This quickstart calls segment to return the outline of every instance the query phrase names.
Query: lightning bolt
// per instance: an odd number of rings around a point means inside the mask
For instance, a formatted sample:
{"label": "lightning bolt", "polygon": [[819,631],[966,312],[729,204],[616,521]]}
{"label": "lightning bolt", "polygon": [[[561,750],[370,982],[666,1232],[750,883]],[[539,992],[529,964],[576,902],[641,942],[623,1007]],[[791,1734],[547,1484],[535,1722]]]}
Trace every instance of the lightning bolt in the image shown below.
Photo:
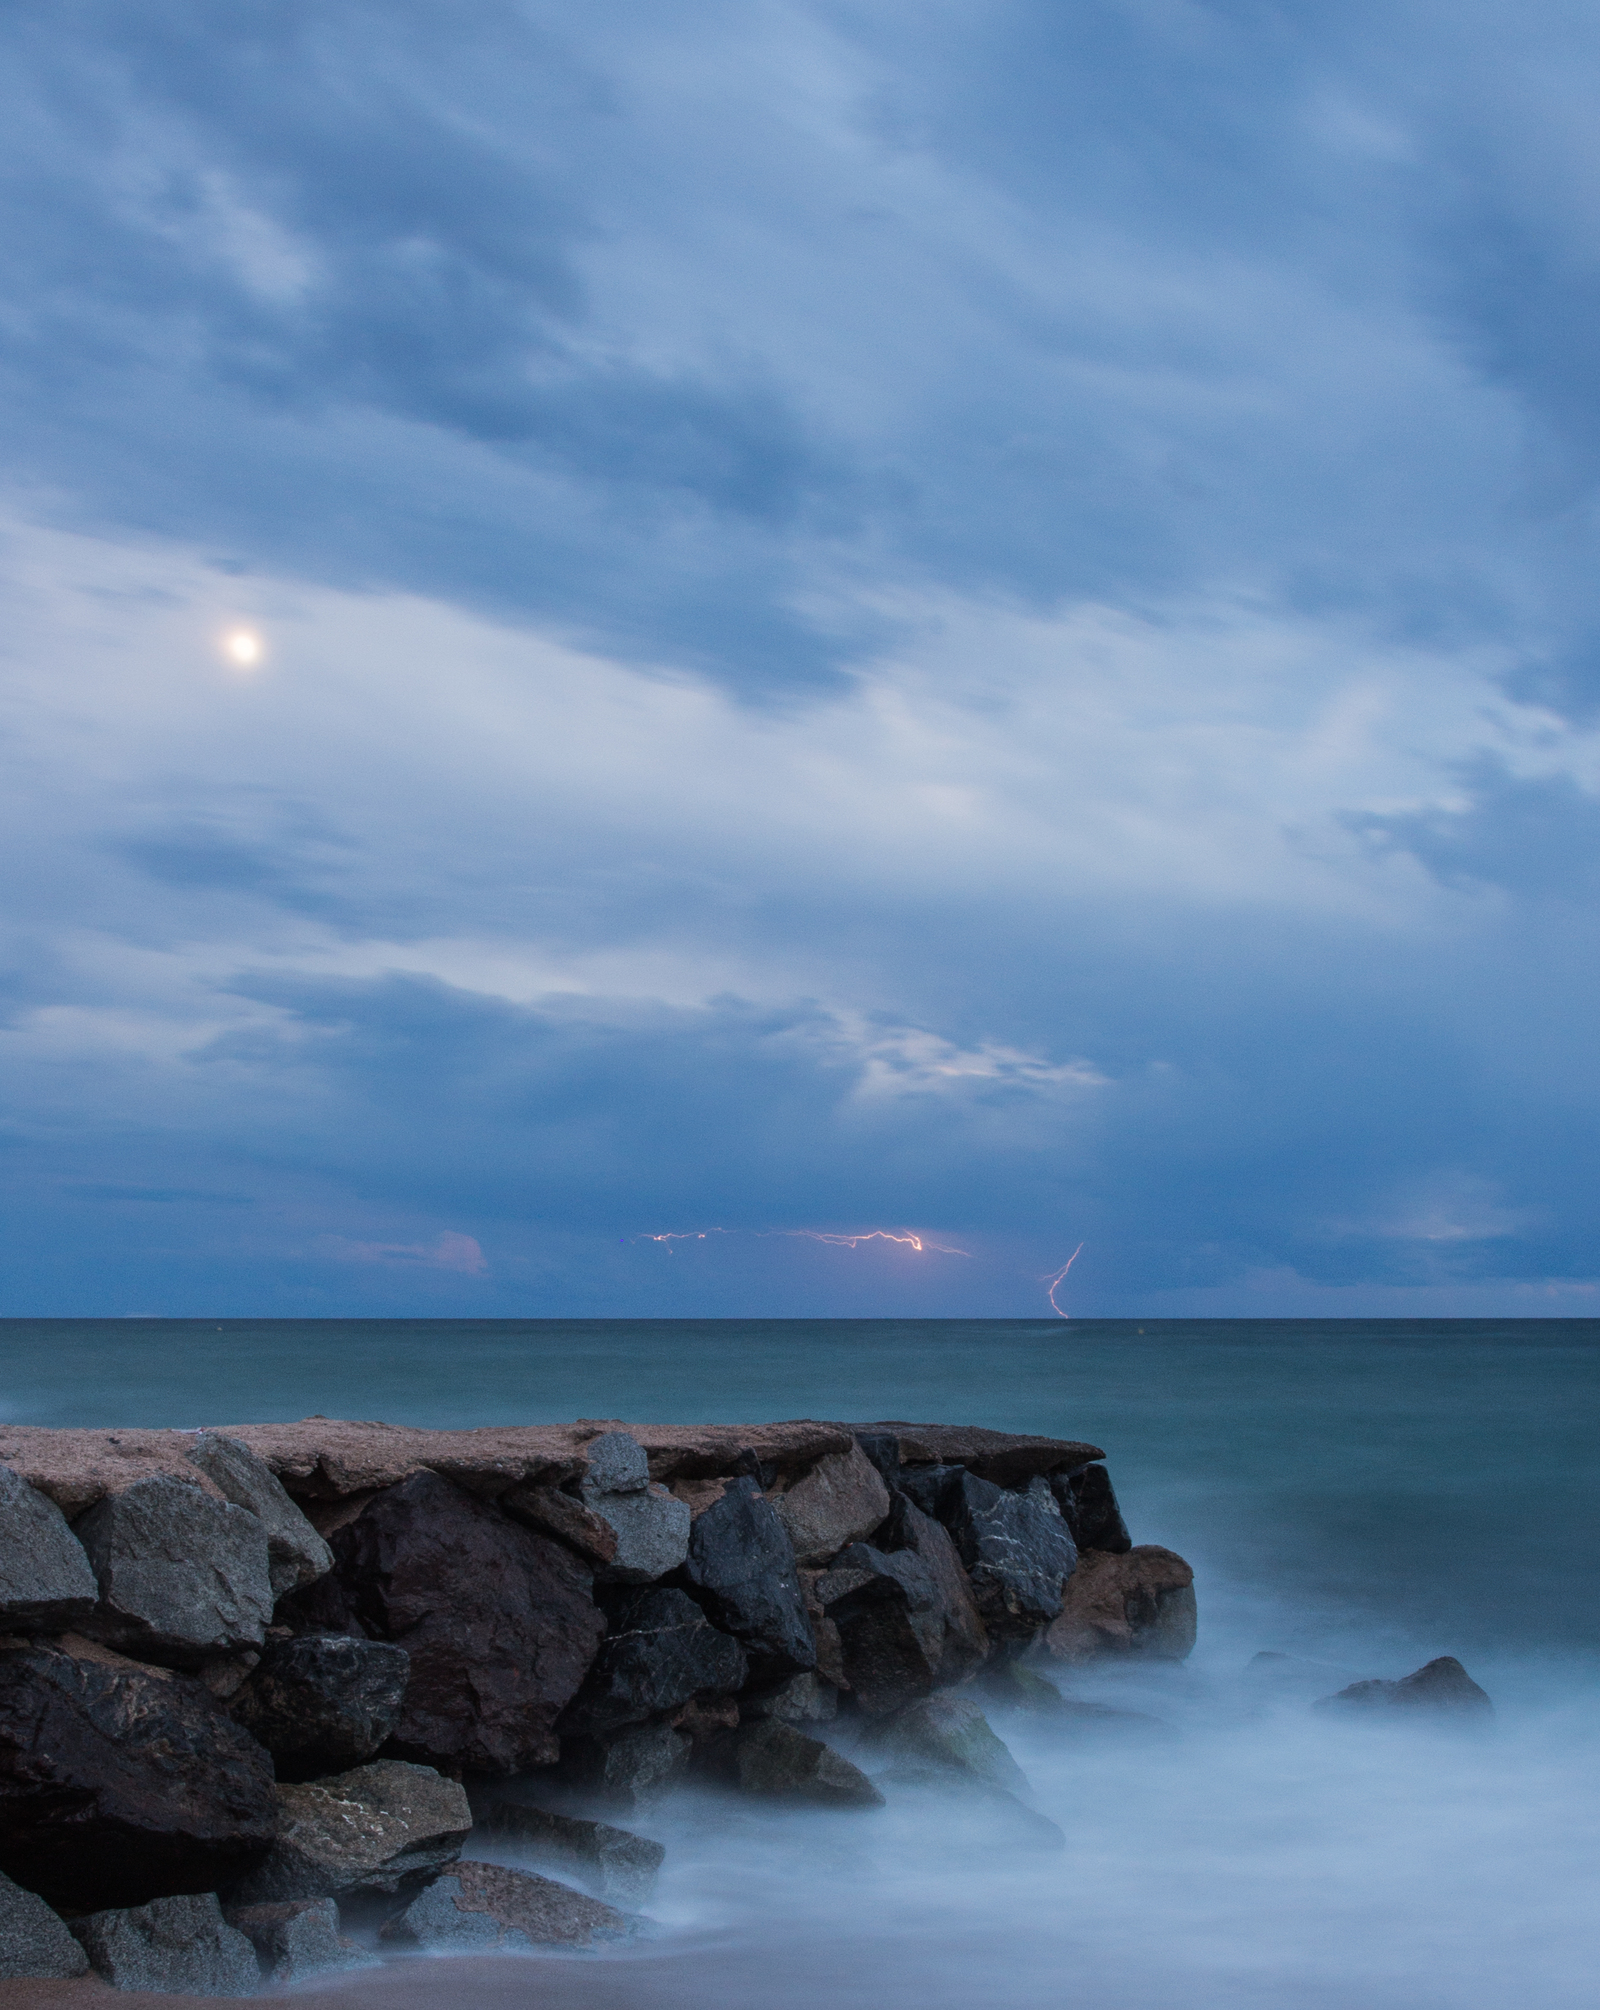
{"label": "lightning bolt", "polygon": [[1081,1242],[1058,1272],[1040,1280],[1047,1283],[1049,1301],[1053,1310],[1065,1320],[1071,1316],[1058,1305],[1056,1298],[1056,1291],[1063,1281],[1085,1245]]}
{"label": "lightning bolt", "polygon": [[667,1254],[675,1253],[669,1246],[679,1240],[705,1240],[708,1236],[733,1233],[721,1228],[714,1228],[708,1231],[642,1233],[633,1237],[632,1241],[647,1241],[667,1246]]}
{"label": "lightning bolt", "polygon": [[878,1240],[905,1245],[920,1253],[946,1253],[970,1258],[972,1253],[947,1245],[940,1244],[911,1232],[896,1233],[891,1231],[877,1230],[847,1234],[796,1229],[776,1232],[783,1235],[811,1239],[830,1245],[857,1248],[863,1243]]}

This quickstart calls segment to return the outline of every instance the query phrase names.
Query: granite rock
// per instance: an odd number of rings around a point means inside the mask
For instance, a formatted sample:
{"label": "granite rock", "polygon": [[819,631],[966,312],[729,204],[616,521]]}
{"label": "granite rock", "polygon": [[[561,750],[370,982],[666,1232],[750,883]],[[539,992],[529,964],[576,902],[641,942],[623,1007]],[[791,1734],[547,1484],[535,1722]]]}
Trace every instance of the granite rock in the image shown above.
{"label": "granite rock", "polygon": [[744,1792],[766,1798],[782,1799],[832,1807],[882,1807],[885,1797],[860,1769],[828,1745],[773,1717],[741,1726],[716,1753],[717,1769]]}
{"label": "granite rock", "polygon": [[1345,1710],[1422,1711],[1480,1717],[1493,1714],[1493,1702],[1455,1657],[1445,1656],[1434,1659],[1398,1681],[1372,1680],[1358,1682],[1320,1701],[1319,1707]]}
{"label": "granite rock", "polygon": [[618,1910],[556,1881],[526,1870],[482,1862],[462,1862],[427,1888],[382,1929],[382,1940],[443,1953],[527,1950],[537,1946],[589,1947],[628,1936],[632,1923]]}
{"label": "granite rock", "polygon": [[271,1851],[237,1886],[232,1896],[239,1905],[273,1904],[296,1899],[390,1896],[416,1888],[456,1859],[473,1823],[465,1789],[432,1769],[402,1761],[377,1761],[321,1781],[277,1786],[277,1819]]}
{"label": "granite rock", "polygon": [[889,1552],[908,1551],[922,1563],[932,1580],[942,1629],[939,1662],[939,1680],[946,1685],[959,1682],[985,1663],[990,1653],[989,1638],[968,1577],[952,1537],[944,1526],[903,1495],[897,1495],[891,1517],[879,1536],[879,1546]]}
{"label": "granite rock", "polygon": [[596,1577],[601,1581],[628,1584],[652,1584],[682,1566],[687,1554],[691,1529],[691,1509],[657,1483],[639,1492],[589,1495],[586,1503],[592,1513],[608,1524],[615,1536],[613,1559],[597,1568]]}
{"label": "granite rock", "polygon": [[839,1631],[845,1676],[864,1715],[881,1716],[930,1691],[939,1682],[945,1628],[937,1589],[928,1567],[909,1550],[888,1555],[862,1542],[849,1547],[813,1585],[814,1594]]}
{"label": "granite rock", "polygon": [[755,1478],[746,1476],[733,1480],[721,1497],[694,1520],[685,1571],[688,1583],[699,1595],[715,1624],[745,1644],[753,1677],[764,1682],[816,1667],[816,1646],[798,1577],[791,1541],[772,1504],[763,1495]]}
{"label": "granite rock", "polygon": [[0,1465],[0,1632],[67,1630],[83,1623],[94,1610],[99,1589],[86,1553],[56,1504],[9,1469]]}
{"label": "granite rock", "polygon": [[666,1852],[660,1843],[603,1822],[561,1815],[514,1799],[495,1800],[478,1810],[470,1846],[512,1849],[586,1885],[606,1902],[631,1907],[645,1902],[653,1889]]}
{"label": "granite rock", "polygon": [[189,1462],[206,1475],[228,1502],[255,1515],[266,1535],[272,1595],[276,1598],[323,1575],[332,1565],[330,1548],[299,1509],[268,1466],[242,1441],[217,1433],[203,1431],[196,1434],[188,1454]]}
{"label": "granite rock", "polygon": [[850,1426],[857,1435],[893,1438],[901,1463],[909,1468],[920,1465],[958,1465],[991,1482],[1007,1488],[1025,1488],[1033,1476],[1074,1471],[1106,1456],[1096,1445],[962,1425],[923,1425],[900,1422],[883,1422]]}
{"label": "granite rock", "polygon": [[636,1437],[625,1431],[605,1431],[589,1441],[585,1448],[586,1468],[580,1479],[579,1490],[585,1502],[592,1502],[597,1496],[643,1492],[650,1483],[649,1457]]}
{"label": "granite rock", "polygon": [[72,1921],[72,1931],[84,1948],[93,1967],[116,1989],[218,1997],[243,1997],[257,1993],[262,1978],[252,1941],[225,1921],[215,1892],[165,1896],[135,1908],[98,1911]]}
{"label": "granite rock", "polygon": [[560,1721],[564,1734],[602,1734],[673,1711],[700,1695],[732,1695],[743,1686],[747,1672],[746,1652],[733,1637],[712,1627],[701,1607],[682,1590],[660,1587],[624,1600],[579,1695]]}
{"label": "granite rock", "polygon": [[902,1780],[972,1782],[1012,1794],[1026,1792],[1027,1782],[1007,1747],[995,1734],[977,1703],[966,1697],[943,1695],[920,1700],[872,1727],[863,1740],[863,1749],[882,1755],[889,1763],[889,1777]]}
{"label": "granite rock", "polygon": [[319,1976],[371,1965],[371,1960],[352,1939],[341,1936],[339,1907],[331,1897],[225,1908],[226,1923],[245,1935],[254,1948],[266,1982],[283,1988]]}
{"label": "granite rock", "polygon": [[526,1485],[512,1488],[498,1498],[498,1507],[526,1528],[561,1541],[593,1569],[611,1563],[617,1555],[618,1537],[611,1523],[571,1495],[555,1487]]}
{"label": "granite rock", "polygon": [[772,1688],[743,1694],[739,1699],[740,1718],[753,1721],[768,1716],[793,1725],[833,1721],[838,1712],[839,1690],[813,1671],[792,1676]]}
{"label": "granite rock", "polygon": [[824,1564],[847,1546],[872,1536],[889,1513],[890,1499],[883,1477],[859,1443],[852,1442],[848,1451],[828,1455],[772,1501],[779,1518],[790,1537],[797,1564],[812,1567]]}
{"label": "granite rock", "polygon": [[1107,1471],[1104,1465],[1091,1464],[1074,1473],[1052,1475],[1049,1482],[1078,1549],[1126,1554],[1133,1546]]}
{"label": "granite rock", "polygon": [[84,1974],[90,1965],[82,1947],[56,1912],[43,1899],[0,1874],[0,1980],[24,1978],[63,1979]]}
{"label": "granite rock", "polygon": [[962,1472],[941,1499],[939,1519],[949,1528],[968,1576],[976,1604],[991,1637],[1028,1637],[1062,1612],[1063,1587],[1077,1567],[1078,1553],[1047,1480],[1035,1476],[1024,1493],[1007,1491],[969,1472]]}
{"label": "granite rock", "polygon": [[230,1714],[273,1754],[279,1780],[303,1781],[345,1771],[372,1757],[389,1736],[398,1720],[409,1678],[410,1656],[396,1644],[336,1634],[311,1634],[267,1643],[255,1668],[227,1701]]}
{"label": "granite rock", "polygon": [[561,1773],[602,1805],[619,1813],[634,1814],[647,1810],[679,1784],[688,1770],[694,1747],[691,1735],[662,1721],[625,1729],[608,1737],[571,1739],[563,1753]]}
{"label": "granite rock", "polygon": [[1062,1612],[1045,1634],[1045,1648],[1055,1658],[1076,1663],[1109,1656],[1134,1655],[1181,1661],[1192,1649],[1196,1635],[1196,1610],[1192,1568],[1172,1551],[1146,1544],[1123,1554],[1086,1551],[1066,1586]]}

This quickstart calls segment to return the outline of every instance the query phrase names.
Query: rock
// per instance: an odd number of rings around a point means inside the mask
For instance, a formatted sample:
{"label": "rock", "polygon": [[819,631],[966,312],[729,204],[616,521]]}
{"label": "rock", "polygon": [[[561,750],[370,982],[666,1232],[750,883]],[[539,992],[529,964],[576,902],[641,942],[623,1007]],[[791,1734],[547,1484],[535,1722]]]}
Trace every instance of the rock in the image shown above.
{"label": "rock", "polygon": [[901,1468],[898,1484],[898,1492],[928,1517],[943,1522],[946,1504],[953,1489],[965,1474],[965,1468],[957,1465],[934,1464]]}
{"label": "rock", "polygon": [[1159,1659],[1182,1660],[1193,1649],[1197,1623],[1192,1568],[1172,1551],[1146,1544],[1123,1555],[1086,1551],[1067,1585],[1061,1615],[1049,1628],[1044,1641],[1050,1655],[1069,1662],[1081,1662],[1109,1655],[1141,1655]]}
{"label": "rock", "polygon": [[93,1611],[99,1593],[94,1574],[83,1548],[56,1504],[6,1467],[0,1465],[0,1631],[63,1631],[81,1624]]}
{"label": "rock", "polygon": [[886,1554],[859,1542],[842,1553],[833,1568],[817,1579],[813,1592],[840,1633],[845,1676],[864,1714],[878,1717],[932,1691],[939,1679],[943,1652],[944,1626],[939,1596],[928,1567],[910,1551]]}
{"label": "rock", "polygon": [[513,1800],[501,1800],[479,1811],[471,1840],[474,1847],[481,1843],[512,1845],[593,1887],[600,1898],[617,1905],[635,1906],[649,1899],[666,1852],[660,1843],[603,1822],[568,1817]]}
{"label": "rock", "polygon": [[661,1588],[625,1600],[579,1695],[560,1720],[563,1733],[599,1734],[670,1712],[700,1695],[732,1695],[742,1688],[748,1671],[745,1651],[735,1639],[711,1626],[703,1610],[682,1590]]}
{"label": "rock", "polygon": [[1492,1715],[1493,1702],[1454,1656],[1437,1657],[1399,1681],[1373,1680],[1359,1682],[1321,1700],[1319,1708],[1425,1710],[1449,1714]]}
{"label": "rock", "polygon": [[667,1794],[686,1774],[694,1748],[691,1736],[663,1722],[628,1729],[607,1738],[574,1738],[563,1755],[562,1770],[566,1778],[615,1811],[631,1814],[643,1811]]}
{"label": "rock", "polygon": [[353,1940],[341,1936],[338,1904],[331,1898],[225,1908],[227,1924],[244,1934],[252,1944],[265,1979],[274,1986],[288,1986],[321,1974],[371,1965],[370,1959]]}
{"label": "rock", "polygon": [[255,1515],[266,1533],[273,1598],[322,1576],[332,1565],[330,1548],[289,1496],[270,1468],[243,1442],[211,1431],[196,1434],[188,1454],[189,1462],[211,1479],[226,1501]]}
{"label": "rock", "polygon": [[884,1805],[884,1796],[856,1766],[825,1744],[776,1719],[771,1717],[740,1728],[718,1755],[721,1771],[746,1793],[839,1807],[874,1807]]}
{"label": "rock", "polygon": [[891,1492],[898,1486],[901,1468],[899,1441],[892,1433],[865,1431],[855,1433],[855,1443],[877,1470]]}
{"label": "rock", "polygon": [[741,1717],[752,1721],[769,1717],[791,1724],[832,1721],[837,1715],[839,1693],[836,1687],[815,1673],[796,1674],[771,1689],[742,1695],[738,1701]]}
{"label": "rock", "polygon": [[645,1491],[650,1481],[648,1456],[636,1438],[624,1431],[608,1431],[594,1438],[586,1447],[587,1467],[580,1480],[580,1491],[585,1501],[592,1502],[597,1496]]}
{"label": "rock", "polygon": [[261,1646],[274,1606],[266,1532],[256,1515],[165,1474],[156,1474],[104,1499],[81,1518],[76,1531],[98,1581],[100,1600],[92,1630],[117,1646],[134,1649],[141,1658],[191,1665],[209,1656]]}
{"label": "rock", "polygon": [[693,1523],[685,1571],[689,1584],[699,1592],[713,1620],[747,1647],[752,1675],[763,1682],[816,1667],[816,1646],[796,1571],[793,1550],[785,1528],[753,1477],[736,1478],[718,1500]]}
{"label": "rock", "polygon": [[934,1586],[943,1630],[939,1668],[940,1680],[947,1685],[962,1680],[987,1660],[990,1650],[988,1634],[953,1539],[944,1527],[903,1495],[897,1497],[889,1523],[880,1533],[879,1546],[890,1552],[909,1551],[926,1567]]}
{"label": "rock", "polygon": [[890,1499],[884,1480],[859,1443],[853,1442],[848,1451],[824,1456],[815,1467],[774,1499],[773,1505],[793,1544],[796,1562],[804,1566],[822,1565],[847,1546],[872,1536],[889,1513]]}
{"label": "rock", "polygon": [[269,1904],[298,1899],[392,1895],[416,1888],[458,1857],[473,1820],[464,1788],[427,1767],[386,1759],[320,1781],[277,1786],[278,1820],[270,1854],[236,1887],[233,1897],[239,1905]]}
{"label": "rock", "polygon": [[610,1526],[616,1539],[613,1560],[597,1568],[596,1575],[601,1581],[629,1584],[653,1583],[678,1568],[685,1561],[691,1532],[691,1508],[657,1484],[644,1491],[591,1496],[587,1502],[592,1512]]}
{"label": "rock", "polygon": [[131,1909],[96,1911],[73,1921],[71,1930],[83,1946],[93,1967],[116,1989],[238,1998],[256,1993],[262,1974],[251,1940],[225,1921],[215,1892],[161,1897]]}
{"label": "rock", "polygon": [[1073,1474],[1052,1474],[1049,1483],[1078,1548],[1125,1554],[1133,1547],[1105,1466],[1094,1463]]}
{"label": "rock", "polygon": [[90,1965],[82,1947],[56,1912],[34,1893],[0,1875],[0,1980],[24,1978],[70,1978],[86,1973]]}
{"label": "rock", "polygon": [[421,1762],[510,1775],[557,1759],[556,1720],[577,1692],[599,1648],[605,1620],[592,1601],[592,1574],[562,1544],[527,1530],[459,1488],[426,1471],[380,1493],[331,1537],[335,1560],[331,1574],[294,1600],[298,1612],[315,1627],[360,1632],[402,1645],[411,1657],[411,1677],[392,1736],[395,1749]]}
{"label": "rock", "polygon": [[970,1472],[961,1473],[940,1500],[940,1517],[950,1530],[971,1584],[973,1597],[990,1635],[1025,1638],[1062,1612],[1063,1586],[1077,1567],[1078,1553],[1046,1480],[1034,1478],[1025,1493],[1007,1492]]}
{"label": "rock", "polygon": [[1027,1781],[1004,1743],[995,1734],[978,1705],[968,1698],[944,1695],[916,1702],[870,1729],[863,1747],[882,1754],[890,1761],[890,1777],[910,1781],[971,1781],[1012,1794],[1027,1791]]}
{"label": "rock", "polygon": [[72,1648],[43,1646],[0,1652],[0,1868],[55,1904],[82,1909],[135,1905],[158,1895],[214,1888],[258,1860],[273,1840],[277,1810],[270,1758],[195,1680],[131,1664],[102,1647],[68,1638]]}
{"label": "rock", "polygon": [[255,1669],[228,1701],[230,1714],[273,1754],[279,1780],[302,1781],[346,1771],[371,1757],[390,1735],[398,1719],[409,1678],[410,1656],[396,1644],[333,1634],[313,1634],[268,1642]]}
{"label": "rock", "polygon": [[618,1535],[610,1522],[567,1493],[549,1486],[518,1486],[499,1496],[499,1508],[526,1527],[563,1542],[592,1568],[611,1563],[617,1554]]}
{"label": "rock", "polygon": [[1033,1476],[1074,1471],[1106,1456],[1102,1449],[1086,1443],[1002,1432],[980,1427],[956,1425],[921,1425],[896,1422],[852,1425],[855,1434],[894,1438],[903,1465],[960,1465],[986,1480],[1007,1488],[1024,1488]]}
{"label": "rock", "polygon": [[527,1949],[542,1945],[586,1947],[624,1937],[633,1929],[625,1916],[610,1906],[537,1873],[483,1862],[464,1862],[434,1883],[382,1929],[381,1939],[444,1953]]}

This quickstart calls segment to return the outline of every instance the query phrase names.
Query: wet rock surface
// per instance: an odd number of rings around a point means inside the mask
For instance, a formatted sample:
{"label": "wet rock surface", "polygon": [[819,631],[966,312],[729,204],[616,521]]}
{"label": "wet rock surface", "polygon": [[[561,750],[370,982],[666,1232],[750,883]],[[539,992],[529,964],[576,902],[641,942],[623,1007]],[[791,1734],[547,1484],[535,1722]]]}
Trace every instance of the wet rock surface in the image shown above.
{"label": "wet rock surface", "polygon": [[719,1499],[694,1521],[684,1575],[716,1624],[746,1646],[752,1674],[765,1681],[816,1667],[816,1647],[788,1532],[753,1477],[735,1478]]}
{"label": "wet rock surface", "polygon": [[1493,1702],[1455,1657],[1438,1657],[1397,1681],[1376,1679],[1355,1683],[1321,1700],[1319,1707],[1359,1713],[1366,1711],[1435,1712],[1446,1716],[1482,1718],[1493,1714]]}
{"label": "wet rock surface", "polygon": [[663,1588],[624,1598],[616,1608],[616,1618],[579,1695],[561,1721],[561,1729],[579,1734],[600,1734],[673,1711],[698,1695],[730,1695],[742,1688],[748,1671],[745,1651],[732,1636],[712,1627],[701,1607],[682,1590]]}
{"label": "wet rock surface", "polygon": [[308,1780],[345,1771],[372,1757],[394,1730],[411,1673],[407,1650],[391,1643],[333,1634],[313,1634],[268,1643],[255,1667],[227,1700],[229,1713],[273,1755],[279,1780]]}
{"label": "wet rock surface", "polygon": [[60,1631],[76,1626],[93,1614],[99,1586],[84,1549],[55,1503],[6,1468],[0,1466],[0,1631]]}
{"label": "wet rock surface", "polygon": [[252,1941],[225,1921],[216,1894],[208,1892],[164,1897],[137,1908],[97,1911],[72,1922],[72,1931],[82,1945],[93,1968],[118,1990],[141,1990],[204,1996],[241,1997],[256,1993],[262,1978]]}
{"label": "wet rock surface", "polygon": [[38,1896],[0,1874],[0,1979],[33,1978],[69,1978],[85,1973],[90,1965],[82,1947],[59,1915]]}
{"label": "wet rock surface", "polygon": [[794,1725],[832,1721],[839,1712],[839,1690],[816,1672],[795,1675],[769,1689],[747,1692],[739,1698],[740,1719],[753,1721],[769,1716]]}
{"label": "wet rock surface", "polygon": [[242,1906],[302,1899],[394,1895],[419,1886],[457,1858],[473,1823],[465,1789],[429,1768],[398,1761],[378,1761],[318,1782],[278,1785],[273,1843],[262,1861],[237,1885],[233,1897]]}
{"label": "wet rock surface", "polygon": [[226,1501],[253,1514],[261,1524],[267,1540],[271,1589],[274,1598],[314,1580],[330,1569],[332,1558],[327,1544],[297,1507],[270,1468],[245,1443],[215,1432],[198,1432],[187,1454],[190,1464],[207,1476]]}
{"label": "wet rock surface", "polygon": [[390,1945],[413,1946],[431,1951],[480,1951],[532,1949],[537,1946],[587,1947],[624,1937],[632,1930],[628,1918],[611,1906],[534,1872],[480,1862],[463,1862],[424,1891],[382,1929],[382,1939]]}
{"label": "wet rock surface", "polygon": [[1173,1552],[1154,1545],[1135,1547],[1124,1555],[1086,1551],[1067,1585],[1061,1612],[1044,1637],[1050,1655],[1071,1663],[1118,1655],[1144,1655],[1157,1659],[1181,1660],[1193,1649],[1197,1620],[1192,1568]]}
{"label": "wet rock surface", "polygon": [[471,1840],[472,1847],[491,1846],[513,1848],[586,1885],[607,1902],[625,1907],[641,1905],[652,1892],[666,1852],[660,1843],[603,1822],[563,1815],[517,1801],[501,1800],[479,1810]]}

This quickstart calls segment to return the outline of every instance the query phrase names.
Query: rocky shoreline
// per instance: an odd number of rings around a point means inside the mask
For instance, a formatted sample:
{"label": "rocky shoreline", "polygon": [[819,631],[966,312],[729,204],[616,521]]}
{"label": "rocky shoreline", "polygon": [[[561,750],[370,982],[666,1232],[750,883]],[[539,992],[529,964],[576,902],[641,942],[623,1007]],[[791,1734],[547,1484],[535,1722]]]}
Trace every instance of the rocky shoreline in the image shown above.
{"label": "rocky shoreline", "polygon": [[311,1417],[298,1423],[191,1431],[0,1430],[0,1977],[98,1975],[120,1988],[235,1996],[420,1948],[458,1953],[599,1943],[634,1932],[663,1853],[624,1824],[687,1780],[773,1803],[871,1809],[904,1786],[938,1782],[986,1797],[1033,1846],[1061,1846],[983,1710],[989,1696],[1067,1710],[1047,1670],[1115,1657],[1184,1658],[1196,1637],[1192,1570],[1170,1550],[1132,1544],[1098,1446],[966,1427],[797,1421],[746,1427],[663,1427],[584,1419],[572,1425],[435,1432]]}

